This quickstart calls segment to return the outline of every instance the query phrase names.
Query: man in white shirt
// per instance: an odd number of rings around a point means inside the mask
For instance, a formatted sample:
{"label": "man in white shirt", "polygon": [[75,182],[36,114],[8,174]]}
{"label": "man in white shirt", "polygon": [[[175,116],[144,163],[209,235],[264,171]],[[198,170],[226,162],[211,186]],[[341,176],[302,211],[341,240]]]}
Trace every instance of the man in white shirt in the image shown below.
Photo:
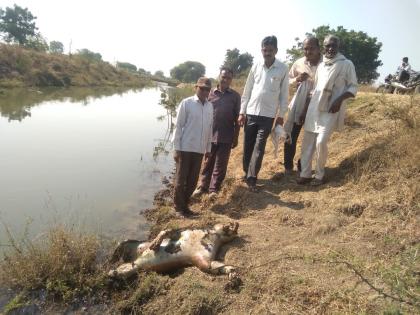
{"label": "man in white shirt", "polygon": [[402,60],[402,64],[398,67],[397,71],[398,81],[403,82],[407,81],[410,77],[411,70],[411,66],[408,62],[408,57],[404,57]]}
{"label": "man in white shirt", "polygon": [[256,183],[257,179],[262,163],[267,139],[273,126],[274,119],[276,118],[276,124],[283,125],[283,119],[284,115],[287,111],[288,93],[288,68],[286,65],[275,58],[277,51],[277,38],[274,36],[269,36],[263,39],[261,51],[263,56],[264,61],[256,63],[250,70],[244,89],[241,101],[241,108],[238,120],[239,125],[245,126],[243,165],[243,169],[245,173],[244,177],[251,191],[257,192]]}
{"label": "man in white shirt", "polygon": [[[319,64],[322,60],[320,49],[319,40],[315,37],[311,36],[306,38],[303,42],[303,50],[304,56],[293,63],[289,72],[289,84],[297,90],[289,105],[289,109],[286,121],[284,125],[284,129],[287,134],[290,135],[291,143],[287,141],[284,144],[284,175],[291,175],[293,172],[293,162],[296,150],[297,141],[303,124],[305,120],[306,114],[310,99],[310,93],[313,88],[313,81],[315,77],[316,70]],[[276,173],[273,177],[274,180],[284,177],[282,173]],[[298,161],[298,170],[300,167]]]}
{"label": "man in white shirt", "polygon": [[203,156],[205,153],[207,158],[211,151],[213,112],[213,107],[211,103],[207,101],[211,87],[211,80],[205,77],[200,77],[195,86],[196,91],[195,95],[182,100],[178,108],[176,125],[173,137],[174,151],[174,159],[176,163],[176,172],[174,182],[174,203],[175,209],[181,216],[189,216],[194,214],[188,207],[191,196],[197,184]]}
{"label": "man in white shirt", "polygon": [[[353,63],[338,52],[339,46],[339,38],[329,34],[324,41],[324,46],[325,52],[323,62],[318,66],[314,83],[314,88],[306,116],[304,126],[304,137],[302,142],[301,155],[301,169],[300,176],[297,181],[298,184],[304,184],[309,183],[314,186],[324,184],[325,167],[327,159],[328,151],[327,143],[332,133],[336,130],[341,130],[344,126],[344,117],[346,108],[345,104],[345,100],[351,97],[355,97],[357,90],[357,79],[355,69]],[[312,178],[312,158],[315,152],[316,163],[315,176],[316,177]]]}

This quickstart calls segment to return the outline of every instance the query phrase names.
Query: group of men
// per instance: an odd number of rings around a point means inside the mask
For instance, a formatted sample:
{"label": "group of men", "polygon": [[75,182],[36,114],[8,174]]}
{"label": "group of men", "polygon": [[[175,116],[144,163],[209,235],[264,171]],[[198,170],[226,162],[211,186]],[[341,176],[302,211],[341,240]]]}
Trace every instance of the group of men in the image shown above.
{"label": "group of men", "polygon": [[[277,37],[269,36],[262,40],[261,49],[263,60],[253,65],[249,73],[242,96],[230,88],[233,77],[233,71],[225,67],[221,67],[218,85],[212,90],[210,78],[200,77],[195,86],[195,95],[181,101],[178,109],[176,126],[173,138],[176,166],[174,186],[174,208],[181,216],[189,216],[194,214],[188,206],[192,195],[197,196],[208,192],[212,198],[216,196],[225,177],[231,150],[237,146],[240,127],[244,126],[243,166],[244,179],[251,192],[257,192],[257,178],[262,165],[267,139],[273,128],[278,125],[283,126],[289,140],[284,143],[284,173],[276,174],[273,179],[293,174],[296,145],[302,126],[304,131],[301,149],[301,155],[297,165],[298,171],[297,184],[323,185],[328,151],[327,143],[334,130],[341,130],[344,124],[345,100],[356,95],[357,81],[354,65],[339,52],[340,41],[338,37],[329,34],[324,41],[324,56],[322,56],[318,39],[314,37],[307,37],[303,43],[304,56],[296,61],[290,69],[276,58],[277,50]],[[289,83],[296,88],[296,93],[288,105]],[[204,155],[204,162],[200,184],[196,188]],[[312,175],[312,158],[316,161],[315,174]]]}

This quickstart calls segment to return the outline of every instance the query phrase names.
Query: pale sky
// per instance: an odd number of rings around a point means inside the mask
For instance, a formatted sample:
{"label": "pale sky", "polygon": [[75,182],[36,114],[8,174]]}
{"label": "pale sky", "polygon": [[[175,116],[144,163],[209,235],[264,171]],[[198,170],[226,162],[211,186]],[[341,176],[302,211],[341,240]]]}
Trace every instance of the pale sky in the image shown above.
{"label": "pale sky", "polygon": [[16,5],[28,8],[37,18],[36,23],[41,33],[48,41],[57,40],[63,43],[68,53],[70,40],[73,50],[85,48],[102,54],[104,60],[111,62],[119,61],[128,62],[152,72],[162,70],[168,76],[171,68],[187,60],[198,61],[205,65],[207,76],[216,77],[225,55],[227,49],[237,48],[242,52],[248,52],[254,56],[254,60],[261,58],[260,45],[262,38],[269,35],[277,35],[279,50],[277,57],[281,60],[286,60],[286,50],[295,44],[294,37],[303,38],[305,33],[321,25],[330,25],[331,29],[341,25],[348,30],[363,31],[372,37],[377,37],[383,44],[380,58],[384,65],[378,69],[381,75],[380,80],[388,73],[393,73],[401,62],[402,57],[407,56],[414,70],[420,71],[420,42],[417,37],[420,26],[420,0],[355,0],[351,1],[337,0],[289,0],[237,1],[218,0],[208,1],[186,0],[168,1],[160,0],[138,1],[133,0],[105,1],[74,0],[70,1],[48,0],[0,0],[0,8]]}

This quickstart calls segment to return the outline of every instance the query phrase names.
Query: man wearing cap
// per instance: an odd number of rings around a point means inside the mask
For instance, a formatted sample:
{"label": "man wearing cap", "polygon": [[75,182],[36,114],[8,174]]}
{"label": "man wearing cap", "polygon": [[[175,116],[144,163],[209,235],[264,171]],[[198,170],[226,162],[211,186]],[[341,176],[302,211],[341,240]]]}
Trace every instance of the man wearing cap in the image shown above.
{"label": "man wearing cap", "polygon": [[193,195],[198,197],[202,194],[208,192],[210,198],[214,198],[219,190],[226,175],[231,149],[237,147],[240,128],[237,121],[240,109],[241,98],[239,94],[230,87],[233,77],[233,71],[226,67],[221,67],[219,77],[219,83],[216,88],[211,91],[208,99],[213,105],[214,114],[213,121],[213,130],[211,156],[205,161],[201,175],[202,175],[200,185],[196,190]]}
{"label": "man wearing cap", "polygon": [[212,128],[213,116],[213,107],[211,103],[207,101],[211,87],[211,80],[205,77],[200,77],[195,86],[195,95],[182,100],[178,108],[176,125],[173,137],[174,151],[174,159],[176,163],[176,171],[174,183],[174,202],[175,210],[183,216],[188,216],[194,214],[189,208],[188,205],[191,196],[197,184],[203,156],[205,153],[207,158],[211,151]]}
{"label": "man wearing cap", "polygon": [[277,38],[274,36],[269,36],[263,39],[261,46],[261,50],[264,60],[255,64],[250,71],[244,89],[241,101],[241,108],[238,120],[239,125],[245,125],[243,168],[247,185],[251,191],[257,192],[256,184],[258,173],[261,167],[262,163],[267,139],[272,129],[274,120],[277,115],[276,124],[283,125],[283,119],[288,107],[288,90],[289,82],[287,66],[275,58],[277,51]]}

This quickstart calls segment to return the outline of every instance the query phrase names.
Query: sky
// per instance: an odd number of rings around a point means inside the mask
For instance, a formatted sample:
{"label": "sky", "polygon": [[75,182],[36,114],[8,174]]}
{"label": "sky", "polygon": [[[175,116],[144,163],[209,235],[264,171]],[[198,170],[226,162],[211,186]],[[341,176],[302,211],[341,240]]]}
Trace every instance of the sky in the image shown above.
{"label": "sky", "polygon": [[159,69],[169,76],[169,70],[181,63],[189,60],[201,62],[206,68],[206,76],[216,77],[220,66],[223,62],[227,49],[238,48],[241,53],[247,52],[254,56],[254,61],[261,58],[260,43],[265,36],[274,35],[278,38],[278,59],[286,61],[286,50],[294,45],[296,36],[303,39],[306,33],[321,25],[328,25],[332,28],[342,26],[348,30],[363,31],[383,44],[379,58],[384,64],[378,70],[381,82],[386,74],[394,72],[404,56],[409,57],[409,62],[414,70],[420,71],[420,42],[417,36],[420,29],[420,0],[354,0],[350,1],[338,0],[269,0],[261,1],[215,0],[207,2],[194,0],[159,0],[137,1],[133,0],[105,1],[74,0],[70,1],[50,0],[0,0],[0,8],[11,7],[15,4],[28,9],[37,17],[36,23],[40,32],[48,41],[57,40],[63,43],[67,53],[70,47],[74,53],[77,49],[87,48],[102,55],[103,59],[112,63],[117,61],[128,62],[153,73]]}

